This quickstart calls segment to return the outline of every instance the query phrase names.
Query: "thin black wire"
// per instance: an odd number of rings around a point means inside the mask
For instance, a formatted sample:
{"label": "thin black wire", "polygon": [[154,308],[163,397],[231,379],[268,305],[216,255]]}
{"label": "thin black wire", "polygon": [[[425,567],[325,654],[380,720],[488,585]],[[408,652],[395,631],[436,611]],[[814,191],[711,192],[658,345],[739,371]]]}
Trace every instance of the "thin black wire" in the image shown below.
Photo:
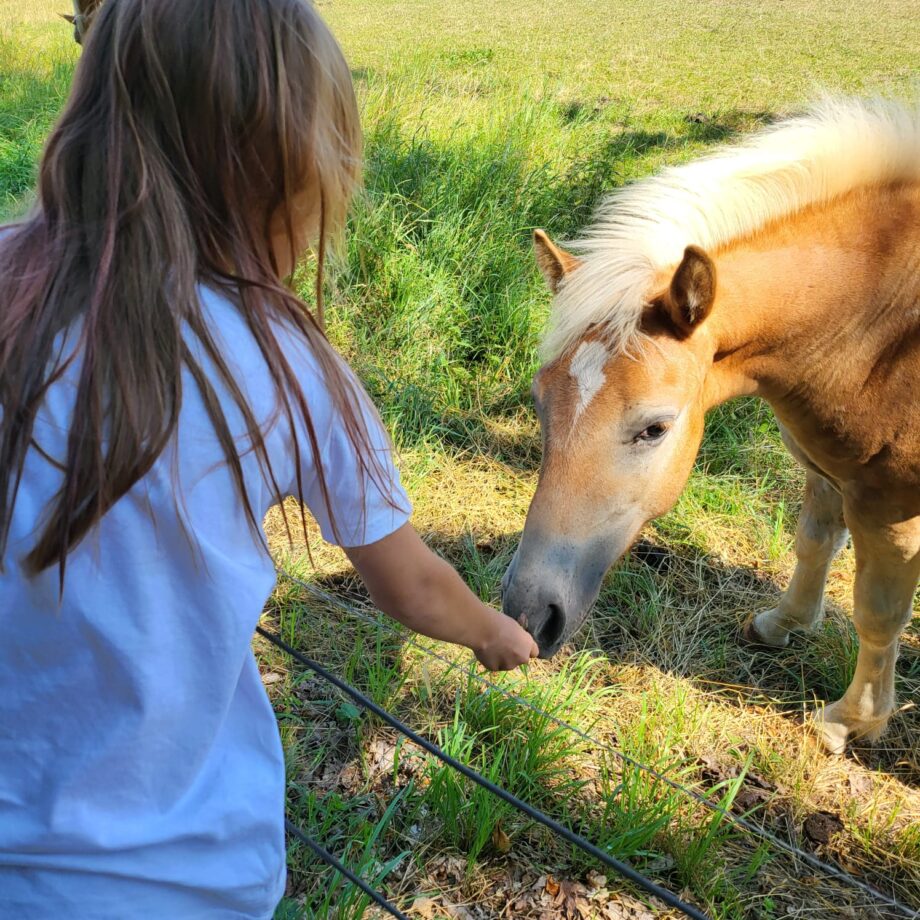
{"label": "thin black wire", "polygon": [[379,906],[400,920],[410,920],[407,916],[383,897],[382,895],[349,869],[319,843],[308,836],[290,821],[286,819],[285,825],[289,833],[306,845],[317,856],[358,887]]}
{"label": "thin black wire", "polygon": [[[800,859],[814,869],[825,873],[844,883],[860,890],[876,901],[896,910],[912,920],[920,919],[920,911],[904,904],[896,898],[879,891],[868,884],[850,875],[843,870],[799,848],[763,827],[734,814],[705,796],[685,786],[605,742],[593,737],[574,725],[540,708],[530,701],[493,682],[472,670],[469,675],[487,689],[497,693],[616,757],[622,762],[642,771],[680,793],[687,796],[712,811],[721,815],[730,823]],[[400,637],[408,644],[426,655],[452,667],[458,667],[456,662],[417,642],[389,621],[376,618],[280,568],[279,573],[289,581],[330,605],[338,608],[373,626],[381,627]]]}
{"label": "thin black wire", "polygon": [[681,911],[693,920],[711,920],[696,908],[684,902],[671,892],[653,882],[627,864],[617,859],[552,818],[493,783],[471,768],[449,755],[436,745],[414,731],[362,693],[294,648],[277,635],[259,626],[256,631],[265,638],[395,729],[421,748],[532,819],[550,829],[556,835],[564,838],[668,905]]}

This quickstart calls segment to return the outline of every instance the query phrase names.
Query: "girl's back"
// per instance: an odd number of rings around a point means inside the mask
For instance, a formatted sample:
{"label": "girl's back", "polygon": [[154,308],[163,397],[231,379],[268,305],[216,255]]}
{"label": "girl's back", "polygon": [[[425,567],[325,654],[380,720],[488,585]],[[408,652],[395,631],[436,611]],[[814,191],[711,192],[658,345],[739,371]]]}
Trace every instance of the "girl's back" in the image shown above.
{"label": "girl's back", "polygon": [[[174,438],[149,470],[69,554],[62,593],[56,566],[30,577],[19,562],[36,543],[36,523],[62,486],[63,473],[51,459],[65,457],[81,364],[79,358],[49,391],[34,428],[36,447],[26,457],[0,576],[0,835],[0,916],[43,917],[67,911],[77,918],[267,916],[283,892],[284,839],[278,816],[283,806],[283,759],[270,708],[250,647],[255,622],[275,582],[272,560],[251,529],[199,393],[189,379]],[[264,359],[237,309],[227,299],[205,290],[206,313],[256,414],[267,421],[274,410],[274,390]],[[290,344],[324,452],[323,461],[339,467],[342,482],[356,482],[349,447],[314,361],[292,335]],[[295,494],[297,478],[283,426],[275,424],[266,439],[282,492]],[[262,515],[277,498],[252,452],[241,459],[248,497],[257,514]],[[243,442],[246,428],[228,393],[218,393],[233,432]],[[345,530],[360,527],[359,512],[337,501],[337,523]],[[371,517],[384,535],[400,523],[385,503]],[[305,497],[331,535],[318,494]],[[305,483],[317,481],[310,462],[300,470]],[[347,539],[361,544],[364,535],[349,534]]]}

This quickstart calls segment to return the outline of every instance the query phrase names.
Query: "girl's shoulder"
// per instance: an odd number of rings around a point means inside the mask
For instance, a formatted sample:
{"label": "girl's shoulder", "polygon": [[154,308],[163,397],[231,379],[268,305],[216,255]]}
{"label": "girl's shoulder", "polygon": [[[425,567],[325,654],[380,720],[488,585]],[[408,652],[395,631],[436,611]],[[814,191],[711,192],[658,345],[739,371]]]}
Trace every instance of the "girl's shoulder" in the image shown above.
{"label": "girl's shoulder", "polygon": [[[238,363],[248,363],[257,367],[266,365],[265,357],[233,292],[202,283],[199,287],[199,297],[205,322],[217,342],[225,346],[226,356]],[[321,367],[311,345],[302,331],[291,321],[279,315],[270,321],[271,330],[286,359],[297,369],[319,378],[322,376]],[[330,347],[329,351],[338,361],[342,361]]]}
{"label": "girl's shoulder", "polygon": [[[272,429],[280,418],[279,387],[287,388],[280,368],[271,366],[272,359],[257,339],[233,293],[202,285],[199,293],[203,319],[227,372],[256,418]],[[342,398],[333,395],[332,388],[345,382],[353,406],[365,417],[365,423],[374,428],[380,427],[379,419],[365,390],[345,360],[323,339],[324,352],[320,361],[305,333],[292,321],[280,316],[271,321],[270,328],[278,349],[289,367],[308,409],[311,426],[322,441],[327,441],[332,430],[342,427]],[[192,342],[188,347],[212,383],[229,416],[239,419],[237,399],[200,342]],[[298,438],[306,431],[295,397],[290,405]],[[327,381],[327,372],[336,374],[339,379],[331,384]],[[197,404],[201,400],[196,392],[190,403]]]}

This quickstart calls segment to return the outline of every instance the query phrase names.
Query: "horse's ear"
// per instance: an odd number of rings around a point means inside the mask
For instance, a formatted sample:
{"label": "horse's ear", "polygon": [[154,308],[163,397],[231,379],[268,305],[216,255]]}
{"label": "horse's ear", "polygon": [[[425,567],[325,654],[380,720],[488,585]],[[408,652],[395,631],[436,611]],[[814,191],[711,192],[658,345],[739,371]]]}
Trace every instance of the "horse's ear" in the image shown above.
{"label": "horse's ear", "polygon": [[664,299],[665,306],[672,320],[681,331],[689,333],[709,315],[715,299],[716,287],[716,268],[714,262],[704,250],[696,246],[688,246],[685,250],[683,258],[673,277],[668,291]]}
{"label": "horse's ear", "polygon": [[540,229],[536,229],[533,235],[534,252],[538,266],[551,291],[555,294],[564,277],[581,265],[581,260],[555,245],[546,233]]}
{"label": "horse's ear", "polygon": [[78,44],[82,44],[88,27],[94,14],[102,4],[103,0],[73,0],[74,14],[62,14],[60,15],[74,27],[74,39]]}

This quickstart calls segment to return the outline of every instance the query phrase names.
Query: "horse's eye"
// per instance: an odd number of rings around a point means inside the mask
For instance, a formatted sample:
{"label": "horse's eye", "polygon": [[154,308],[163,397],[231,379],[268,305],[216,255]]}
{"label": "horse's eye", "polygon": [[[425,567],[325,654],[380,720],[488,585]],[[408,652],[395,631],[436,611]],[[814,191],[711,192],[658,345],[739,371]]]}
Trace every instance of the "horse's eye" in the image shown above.
{"label": "horse's eye", "polygon": [[661,439],[669,428],[665,424],[657,423],[649,426],[637,435],[635,439],[638,442],[655,442]]}

